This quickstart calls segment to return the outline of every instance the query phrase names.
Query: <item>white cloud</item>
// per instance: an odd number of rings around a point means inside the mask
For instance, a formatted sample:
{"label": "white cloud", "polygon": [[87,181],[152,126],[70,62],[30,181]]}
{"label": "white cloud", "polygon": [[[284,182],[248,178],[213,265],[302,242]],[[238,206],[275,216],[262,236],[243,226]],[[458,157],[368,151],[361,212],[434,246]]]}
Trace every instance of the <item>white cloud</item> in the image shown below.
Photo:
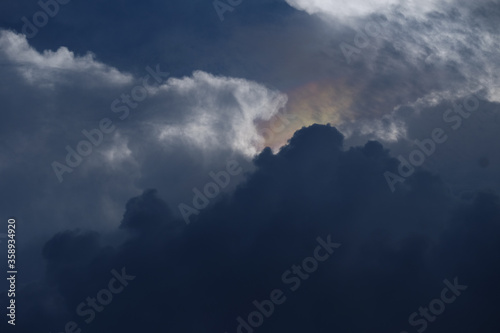
{"label": "white cloud", "polygon": [[[415,1],[389,0],[362,1],[357,0],[344,3],[337,0],[286,0],[291,5],[312,14],[319,14],[327,22],[339,21],[353,28],[354,32],[350,38],[339,41],[359,48],[356,58],[364,62],[367,69],[377,75],[385,76],[384,68],[389,68],[394,72],[406,73],[408,77],[432,72],[436,74],[427,86],[437,82],[443,87],[437,93],[451,92],[455,98],[460,98],[464,90],[469,90],[470,86],[486,86],[488,100],[500,103],[500,78],[498,74],[500,66],[500,38],[498,28],[478,12],[490,12],[495,9],[491,1],[480,1],[468,3],[446,0],[442,1],[432,0]],[[367,29],[367,22],[374,22],[369,18],[365,17],[371,14],[380,14],[386,17],[387,21],[381,28],[380,36],[372,37]],[[360,46],[354,37],[363,32],[369,46]],[[426,82],[423,75],[419,82]],[[450,75],[440,77],[445,73]]]}
{"label": "white cloud", "polygon": [[366,120],[362,119],[353,123],[345,123],[338,125],[339,130],[345,135],[347,139],[354,137],[362,137],[363,140],[356,142],[356,146],[362,144],[366,140],[378,140],[384,143],[384,144],[389,143],[397,142],[398,140],[405,139],[407,135],[407,125],[403,120],[396,118],[394,112],[390,114],[386,115],[380,119]]}
{"label": "white cloud", "polygon": [[258,132],[254,122],[258,120],[268,120],[277,113],[287,103],[287,96],[276,91],[270,90],[258,83],[242,79],[218,76],[200,71],[195,71],[192,76],[179,79],[171,79],[159,89],[168,95],[166,103],[174,107],[181,108],[177,119],[172,119],[168,114],[164,115],[162,123],[156,125],[159,139],[166,141],[178,140],[180,138],[206,150],[213,150],[228,149],[242,153],[247,156],[254,156],[264,141],[262,137]]}
{"label": "white cloud", "polygon": [[90,53],[80,57],[75,55],[65,47],[61,47],[56,51],[45,50],[42,54],[28,44],[26,37],[24,35],[5,30],[0,30],[0,58],[4,61],[8,61],[11,65],[16,66],[18,70],[29,83],[44,83],[49,86],[53,87],[54,81],[58,81],[69,75],[76,73],[82,74],[93,77],[97,82],[101,82],[115,84],[126,84],[132,81],[132,75],[122,73],[116,69],[96,61],[94,55]]}
{"label": "white cloud", "polygon": [[365,16],[375,13],[385,13],[397,7],[401,8],[405,13],[416,15],[428,12],[436,9],[438,5],[447,1],[427,0],[416,1],[412,0],[373,0],[369,1],[363,0],[344,1],[338,0],[286,0],[287,3],[297,9],[305,11],[310,14],[324,14],[339,19],[347,19]]}
{"label": "white cloud", "polygon": [[[27,204],[37,209],[18,215],[24,220],[29,221],[34,234],[48,233],[69,223],[74,227],[109,228],[120,221],[123,206],[127,199],[146,188],[157,188],[173,207],[180,202],[192,200],[192,188],[206,183],[209,179],[209,172],[224,170],[228,159],[237,159],[247,172],[251,169],[250,161],[263,141],[254,122],[269,119],[287,103],[287,96],[256,82],[237,78],[218,76],[198,71],[187,77],[171,78],[161,86],[148,90],[149,97],[135,107],[130,107],[130,116],[123,120],[110,108],[114,101],[131,92],[135,84],[142,84],[146,70],[137,77],[120,71],[112,66],[98,61],[93,54],[80,56],[64,47],[54,51],[34,49],[23,35],[0,29],[0,79],[3,121],[0,125],[0,152],[3,177],[0,183],[3,189],[16,187],[23,189],[3,200],[0,209],[19,210]],[[67,146],[75,148],[80,141],[86,139],[81,130],[90,131],[99,127],[99,121],[105,117],[111,120],[116,129],[113,133],[104,135],[102,141],[82,163],[70,173],[64,174],[65,180],[61,185],[50,166],[53,161],[66,162]],[[237,183],[236,177],[225,190],[230,191]],[[62,205],[57,212],[53,212],[54,202]],[[163,71],[167,71],[166,66],[159,64]],[[38,223],[50,220],[50,225]],[[14,156],[13,151],[24,152]],[[155,65],[144,63],[143,67]],[[42,187],[32,184],[44,183]]]}

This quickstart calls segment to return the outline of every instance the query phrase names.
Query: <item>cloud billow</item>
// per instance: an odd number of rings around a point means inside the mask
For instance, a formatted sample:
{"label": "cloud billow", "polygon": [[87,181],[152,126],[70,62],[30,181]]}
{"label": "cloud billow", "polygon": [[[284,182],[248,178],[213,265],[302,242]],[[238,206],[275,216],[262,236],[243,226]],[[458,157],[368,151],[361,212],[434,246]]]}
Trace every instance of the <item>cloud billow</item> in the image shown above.
{"label": "cloud billow", "polygon": [[[459,203],[447,195],[444,185],[438,177],[421,170],[409,178],[404,189],[393,194],[388,189],[383,176],[385,169],[396,169],[398,163],[380,143],[373,141],[359,147],[343,149],[343,136],[332,126],[315,125],[301,130],[275,156],[268,148],[254,159],[256,169],[234,193],[205,210],[187,226],[180,222],[174,225],[165,203],[150,190],[128,202],[122,225],[141,231],[118,247],[110,248],[99,242],[92,233],[68,232],[56,236],[46,245],[44,253],[49,273],[47,282],[57,287],[59,297],[65,300],[49,319],[36,323],[37,327],[56,330],[58,313],[66,313],[76,321],[81,320],[74,312],[75,306],[89,295],[95,294],[108,279],[110,269],[126,266],[129,273],[138,277],[88,328],[91,332],[153,330],[228,332],[236,331],[238,315],[244,317],[254,309],[251,301],[268,299],[270,291],[283,285],[280,277],[284,271],[310,254],[318,236],[330,236],[343,246],[293,293],[284,288],[288,300],[257,330],[263,332],[341,330],[411,331],[408,316],[435,297],[443,289],[442,280],[456,277],[470,288],[454,303],[447,306],[446,314],[431,326],[441,330],[451,327],[458,332],[466,332],[469,324],[481,322],[480,327],[499,327],[488,313],[499,309],[495,300],[500,292],[495,286],[499,274],[490,264],[498,259],[500,205],[498,195],[483,192],[470,204]],[[23,321],[22,330],[30,330],[30,321]],[[41,304],[45,299],[34,297],[33,302]],[[77,247],[85,249],[84,254],[78,252]]]}

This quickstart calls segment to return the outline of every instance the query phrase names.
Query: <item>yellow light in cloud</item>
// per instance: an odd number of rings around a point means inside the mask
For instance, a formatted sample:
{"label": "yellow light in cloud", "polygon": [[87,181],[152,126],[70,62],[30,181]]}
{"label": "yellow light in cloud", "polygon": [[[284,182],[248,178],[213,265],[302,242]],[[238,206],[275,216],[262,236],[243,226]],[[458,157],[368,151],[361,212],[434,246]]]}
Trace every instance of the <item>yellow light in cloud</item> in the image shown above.
{"label": "yellow light in cloud", "polygon": [[265,140],[263,147],[258,147],[261,149],[265,147],[271,147],[275,152],[289,140],[297,130],[305,126],[309,126],[313,124],[325,124],[329,123],[334,126],[342,122],[353,120],[354,114],[349,111],[353,101],[354,92],[352,88],[339,81],[324,80],[311,82],[287,92],[288,98],[286,109],[267,121],[259,121],[256,125],[258,130]]}

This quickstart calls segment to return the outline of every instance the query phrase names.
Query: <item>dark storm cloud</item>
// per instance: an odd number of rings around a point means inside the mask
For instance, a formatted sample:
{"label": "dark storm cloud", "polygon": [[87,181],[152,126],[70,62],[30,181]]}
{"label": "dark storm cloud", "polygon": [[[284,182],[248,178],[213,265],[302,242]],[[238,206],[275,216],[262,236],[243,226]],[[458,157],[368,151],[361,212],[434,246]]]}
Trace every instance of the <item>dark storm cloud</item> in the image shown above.
{"label": "dark storm cloud", "polygon": [[[278,0],[244,1],[220,21],[211,1],[105,2],[71,0],[30,40],[7,30],[0,30],[0,97],[3,106],[0,127],[1,188],[0,209],[4,216],[14,214],[19,218],[20,255],[24,266],[19,281],[19,331],[60,331],[73,319],[89,332],[168,330],[183,332],[235,332],[238,318],[254,311],[253,300],[265,300],[276,287],[285,290],[287,299],[258,331],[416,331],[408,325],[408,316],[440,295],[444,278],[470,286],[429,328],[442,331],[498,330],[496,320],[499,272],[490,264],[498,261],[498,153],[499,1],[477,1],[470,3],[423,1],[414,11],[402,6],[390,7],[399,0],[379,0],[373,7],[354,1],[334,9],[335,1],[316,1],[320,15],[311,15]],[[442,120],[443,112],[472,93],[480,97],[480,108],[441,146],[423,166],[392,193],[383,175],[387,170],[397,173],[397,154],[408,155],[415,147],[412,141],[428,138],[433,128],[450,125]],[[254,124],[268,119],[284,108],[294,111],[295,125],[312,113],[324,123],[321,113],[334,113],[349,141],[331,127],[317,125],[301,130],[279,154],[260,149],[264,140]],[[60,184],[50,163],[66,159],[66,145],[74,148],[84,137],[81,130],[97,128],[102,118],[111,118],[116,129]],[[244,171],[186,226],[179,216],[178,203],[190,203],[197,190],[213,180],[209,174],[221,172],[235,159]],[[343,245],[293,294],[280,278],[287,269],[311,255],[319,236]],[[74,310],[89,297],[95,297],[123,267],[136,278],[87,328]],[[41,8],[35,1],[7,2],[0,3],[0,26],[21,31],[23,15],[30,18]],[[135,108],[123,100],[157,64],[170,75]],[[380,36],[367,35],[362,48],[358,35],[371,21],[385,22]],[[346,42],[359,49],[349,63],[339,45]],[[468,200],[458,200],[450,191],[468,191]],[[125,121],[118,119],[125,107],[131,114]],[[117,99],[122,112],[110,107]],[[307,82],[320,89],[302,89]]]}
{"label": "dark storm cloud", "polygon": [[[432,329],[468,332],[470,327],[499,328],[493,313],[499,310],[497,304],[499,271],[491,264],[499,259],[500,206],[498,197],[491,193],[481,193],[472,204],[459,204],[449,197],[440,178],[421,170],[409,179],[401,190],[393,194],[388,189],[382,173],[387,169],[395,170],[398,163],[379,142],[369,142],[364,146],[343,150],[343,136],[333,127],[316,125],[299,131],[276,156],[266,149],[255,160],[256,170],[231,196],[203,212],[189,225],[172,229],[172,218],[165,205],[151,190],[129,201],[121,226],[134,232],[135,236],[114,249],[99,244],[97,233],[76,231],[58,234],[45,245],[44,254],[47,265],[46,283],[59,290],[51,298],[60,300],[50,316],[34,321],[22,320],[20,330],[60,330],[69,319],[80,323],[83,330],[93,332],[155,330],[173,330],[181,332],[236,332],[238,315],[245,318],[255,309],[251,302],[267,300],[272,289],[281,288],[287,297],[286,303],[275,307],[275,313],[257,330],[262,332],[291,331],[415,331],[408,323],[408,316],[441,295],[445,279],[468,287],[435,322],[427,323]],[[77,305],[103,288],[111,276],[109,271],[126,267],[126,273],[136,277],[88,327],[74,311]],[[290,289],[295,283],[282,281],[282,273],[311,254],[319,237],[326,238],[343,245],[292,293]],[[33,293],[31,302],[43,305],[43,287]],[[31,317],[22,305],[20,315]],[[18,303],[27,304],[28,300],[21,296]]]}
{"label": "dark storm cloud", "polygon": [[[499,165],[498,156],[494,151],[498,150],[498,127],[500,123],[500,109],[498,103],[485,100],[486,89],[479,89],[476,94],[465,93],[461,98],[456,99],[453,94],[436,94],[430,98],[399,107],[390,115],[374,121],[362,121],[342,126],[342,131],[349,134],[348,145],[357,145],[367,140],[382,139],[394,156],[400,156],[407,161],[415,159],[415,154],[424,156],[422,167],[440,175],[452,192],[458,197],[466,195],[470,198],[470,194],[478,190],[500,190],[500,181],[495,166]],[[435,130],[443,133],[444,142],[429,143]]]}
{"label": "dark storm cloud", "polygon": [[121,227],[133,230],[140,230],[146,232],[162,224],[172,224],[173,217],[166,203],[156,196],[156,190],[146,190],[141,197],[134,198],[128,201],[126,207],[126,211],[122,222]]}

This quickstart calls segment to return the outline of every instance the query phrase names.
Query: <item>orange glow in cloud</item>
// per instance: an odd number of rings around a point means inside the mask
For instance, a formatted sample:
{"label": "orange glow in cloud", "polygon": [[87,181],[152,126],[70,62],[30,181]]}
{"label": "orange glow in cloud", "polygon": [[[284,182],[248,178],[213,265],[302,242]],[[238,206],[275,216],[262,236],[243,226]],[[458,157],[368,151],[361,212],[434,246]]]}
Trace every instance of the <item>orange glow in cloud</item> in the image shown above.
{"label": "orange glow in cloud", "polygon": [[261,149],[265,147],[271,147],[275,152],[289,140],[297,130],[305,126],[309,126],[313,124],[325,124],[329,123],[334,126],[342,122],[355,119],[353,113],[349,111],[352,104],[354,94],[353,89],[341,82],[325,81],[313,81],[288,92],[288,102],[286,108],[267,121],[260,121],[256,123],[257,128],[260,134],[264,137],[265,141],[263,147],[258,147]]}

